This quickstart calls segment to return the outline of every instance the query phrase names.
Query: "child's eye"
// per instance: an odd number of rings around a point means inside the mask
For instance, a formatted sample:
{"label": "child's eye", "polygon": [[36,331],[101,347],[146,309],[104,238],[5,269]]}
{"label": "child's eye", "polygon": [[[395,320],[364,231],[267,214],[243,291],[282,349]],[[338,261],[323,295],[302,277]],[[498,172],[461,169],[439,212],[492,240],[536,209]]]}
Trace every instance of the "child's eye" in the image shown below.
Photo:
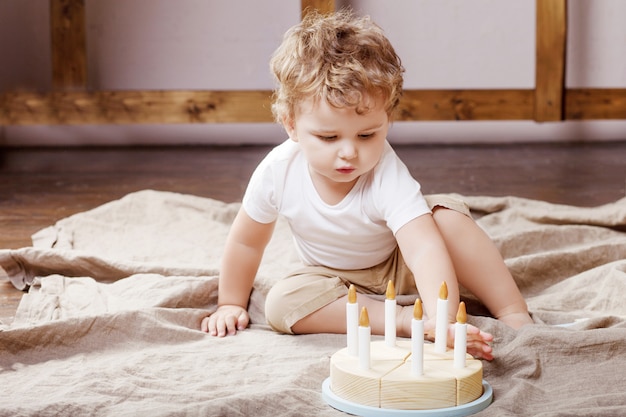
{"label": "child's eye", "polygon": [[329,136],[317,135],[317,136],[320,140],[327,141],[332,141],[338,138],[336,137],[338,136]]}
{"label": "child's eye", "polygon": [[364,139],[373,138],[371,137],[375,136],[375,133],[370,133],[368,134],[361,134],[360,133],[359,138]]}

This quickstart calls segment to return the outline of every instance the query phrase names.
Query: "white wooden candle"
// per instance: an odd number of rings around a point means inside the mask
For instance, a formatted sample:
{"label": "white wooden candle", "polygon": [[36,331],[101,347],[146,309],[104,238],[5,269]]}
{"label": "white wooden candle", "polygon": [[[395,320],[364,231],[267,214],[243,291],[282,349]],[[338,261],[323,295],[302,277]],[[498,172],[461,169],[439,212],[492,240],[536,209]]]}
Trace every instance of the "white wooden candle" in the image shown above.
{"label": "white wooden candle", "polygon": [[435,340],[434,351],[440,353],[445,353],[447,349],[448,316],[448,291],[446,282],[444,281],[441,285],[437,302],[436,317]]}
{"label": "white wooden candle", "polygon": [[356,290],[355,286],[351,283],[348,294],[348,301],[346,305],[346,324],[347,346],[348,353],[354,356],[358,356],[358,336],[359,316],[359,312],[357,300]]}
{"label": "white wooden candle", "polygon": [[421,300],[418,298],[415,302],[413,314],[413,318],[411,324],[411,345],[412,349],[411,360],[411,371],[414,376],[423,376],[424,348],[424,337],[423,310]]}
{"label": "white wooden candle", "polygon": [[467,317],[465,304],[464,302],[460,302],[456,318],[455,329],[454,352],[454,367],[460,369],[465,368],[466,364],[467,338]]}
{"label": "white wooden candle", "polygon": [[371,331],[367,309],[366,307],[363,307],[360,314],[358,332],[358,337],[359,343],[358,347],[359,365],[360,370],[370,370],[370,353]]}
{"label": "white wooden candle", "polygon": [[393,282],[389,281],[387,286],[385,304],[385,344],[390,347],[394,347],[396,344],[396,309],[395,288]]}

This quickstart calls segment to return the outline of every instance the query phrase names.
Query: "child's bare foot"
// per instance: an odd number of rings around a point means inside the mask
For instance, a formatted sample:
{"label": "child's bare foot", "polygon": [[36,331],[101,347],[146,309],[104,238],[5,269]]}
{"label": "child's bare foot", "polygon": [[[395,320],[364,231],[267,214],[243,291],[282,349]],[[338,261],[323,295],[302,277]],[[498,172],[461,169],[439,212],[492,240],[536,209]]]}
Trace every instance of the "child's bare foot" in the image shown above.
{"label": "child's bare foot", "polygon": [[502,315],[496,318],[504,323],[509,326],[516,330],[526,325],[532,324],[534,323],[532,319],[528,313],[524,312],[513,312],[515,313],[510,313]]}
{"label": "child's bare foot", "polygon": [[400,306],[397,310],[396,320],[397,326],[397,336],[402,337],[411,338],[411,321],[413,317],[413,308],[415,308],[411,305],[409,306]]}

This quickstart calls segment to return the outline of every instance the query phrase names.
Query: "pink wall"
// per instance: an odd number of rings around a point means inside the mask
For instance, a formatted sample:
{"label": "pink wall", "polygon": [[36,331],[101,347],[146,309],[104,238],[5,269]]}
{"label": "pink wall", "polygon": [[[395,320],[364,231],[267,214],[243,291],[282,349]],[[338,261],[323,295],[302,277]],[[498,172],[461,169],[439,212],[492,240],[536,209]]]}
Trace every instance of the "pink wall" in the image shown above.
{"label": "pink wall", "polygon": [[[278,44],[284,31],[299,19],[299,0],[178,0],[86,0],[89,79],[89,87],[100,89],[270,89],[272,83],[267,67],[269,56]],[[385,30],[401,56],[406,70],[406,88],[532,88],[534,84],[534,28],[535,2],[528,0],[395,0],[391,2],[376,0],[344,1],[338,5],[352,5],[358,12],[370,14]],[[276,143],[285,138],[281,128],[272,124],[231,125],[101,126],[64,126],[0,127],[0,144],[51,144]],[[626,2],[619,0],[570,0],[568,7],[567,85],[573,87],[626,87],[626,26],[622,21],[626,13]],[[497,142],[561,140],[603,140],[626,139],[626,120],[552,123],[518,122],[405,122],[395,124],[389,138],[396,142]],[[46,0],[4,0],[0,5],[0,90],[47,90],[50,85],[49,25]]]}

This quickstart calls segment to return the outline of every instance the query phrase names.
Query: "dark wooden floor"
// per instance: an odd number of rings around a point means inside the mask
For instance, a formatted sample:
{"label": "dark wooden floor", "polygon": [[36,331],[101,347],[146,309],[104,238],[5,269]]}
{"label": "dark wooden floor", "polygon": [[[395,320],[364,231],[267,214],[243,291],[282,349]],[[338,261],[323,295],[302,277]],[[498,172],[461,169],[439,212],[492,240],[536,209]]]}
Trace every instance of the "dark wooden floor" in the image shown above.
{"label": "dark wooden floor", "polygon": [[[0,250],[30,246],[30,236],[36,231],[70,215],[90,209],[138,190],[153,189],[186,193],[218,199],[229,202],[240,200],[251,172],[270,147],[152,147],[148,148],[40,148],[36,149],[0,148]],[[453,192],[468,195],[512,195],[572,205],[591,206],[607,203],[626,196],[626,141],[588,144],[546,144],[459,146],[396,146],[396,150],[422,185],[424,193]],[[10,323],[22,293],[16,290],[7,282],[0,282],[0,321]]]}

